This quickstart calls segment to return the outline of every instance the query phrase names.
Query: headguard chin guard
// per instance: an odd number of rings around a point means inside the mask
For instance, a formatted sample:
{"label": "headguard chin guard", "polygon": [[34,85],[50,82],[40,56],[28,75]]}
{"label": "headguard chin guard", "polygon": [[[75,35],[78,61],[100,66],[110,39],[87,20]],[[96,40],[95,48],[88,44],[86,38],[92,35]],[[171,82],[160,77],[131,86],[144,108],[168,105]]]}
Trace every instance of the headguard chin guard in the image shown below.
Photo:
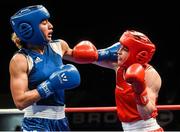
{"label": "headguard chin guard", "polygon": [[44,36],[39,27],[39,24],[44,20],[49,18],[50,16],[49,12],[47,10],[44,6],[40,5],[35,5],[33,6],[29,6],[21,9],[10,18],[10,22],[13,29],[16,34],[23,42],[28,43],[39,45],[43,45],[47,44],[47,40],[44,37]]}
{"label": "headguard chin guard", "polygon": [[132,30],[124,32],[122,36],[120,38],[120,40],[119,40],[122,45],[128,48],[129,52],[129,55],[127,59],[124,63],[123,66],[127,68],[128,67],[134,63],[139,63],[143,65],[144,64],[148,63],[151,59],[153,55],[155,52],[156,47],[155,46],[149,39],[147,36],[142,33]]}

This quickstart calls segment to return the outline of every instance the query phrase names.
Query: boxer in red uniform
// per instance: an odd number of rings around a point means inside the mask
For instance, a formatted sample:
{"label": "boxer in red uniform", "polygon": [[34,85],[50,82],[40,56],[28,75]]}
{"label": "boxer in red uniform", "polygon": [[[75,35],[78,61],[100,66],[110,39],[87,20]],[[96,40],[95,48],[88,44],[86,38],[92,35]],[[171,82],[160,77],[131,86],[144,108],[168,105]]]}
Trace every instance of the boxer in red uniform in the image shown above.
{"label": "boxer in red uniform", "polygon": [[[115,97],[117,108],[117,114],[119,119],[122,123],[123,131],[148,131],[152,132],[157,131],[164,131],[158,124],[156,118],[158,114],[157,111],[156,104],[158,96],[159,91],[161,87],[161,78],[157,71],[148,63],[151,60],[156,49],[155,45],[152,43],[146,35],[137,31],[129,30],[124,32],[120,38],[119,42],[105,49],[97,50],[94,48],[93,44],[89,42],[78,44],[74,49],[74,56],[75,60],[81,61],[81,63],[92,63],[104,67],[114,69],[116,72],[116,80]],[[87,53],[91,50],[91,54]]]}

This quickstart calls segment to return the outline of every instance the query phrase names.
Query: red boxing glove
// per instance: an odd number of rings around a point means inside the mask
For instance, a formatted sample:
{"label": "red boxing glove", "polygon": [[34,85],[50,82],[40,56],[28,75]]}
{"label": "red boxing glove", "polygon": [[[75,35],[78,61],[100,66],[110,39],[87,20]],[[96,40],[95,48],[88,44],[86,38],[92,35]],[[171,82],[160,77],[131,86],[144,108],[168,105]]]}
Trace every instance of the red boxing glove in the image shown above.
{"label": "red boxing glove", "polygon": [[132,84],[132,88],[134,89],[135,95],[136,100],[137,104],[141,105],[145,105],[147,104],[149,100],[148,99],[146,88],[145,79],[144,81],[145,75],[145,71],[142,65],[137,63],[136,63],[134,64],[133,64],[130,66],[128,68],[125,75],[125,79],[128,83]]}
{"label": "red boxing glove", "polygon": [[98,52],[95,46],[89,41],[82,41],[76,45],[73,49],[73,56],[76,61],[80,63],[86,64],[91,63],[95,61],[97,61],[98,57]]}

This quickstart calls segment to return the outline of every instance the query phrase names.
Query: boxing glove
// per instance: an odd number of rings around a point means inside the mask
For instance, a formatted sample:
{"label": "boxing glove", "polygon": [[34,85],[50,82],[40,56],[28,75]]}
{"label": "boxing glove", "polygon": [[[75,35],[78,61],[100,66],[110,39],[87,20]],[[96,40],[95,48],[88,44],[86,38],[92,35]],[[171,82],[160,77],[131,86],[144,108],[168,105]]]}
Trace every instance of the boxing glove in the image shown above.
{"label": "boxing glove", "polygon": [[43,82],[37,86],[37,90],[40,95],[42,98],[46,98],[52,94],[59,90],[67,89],[71,89],[76,87],[80,85],[80,76],[79,72],[76,68],[76,67],[70,64],[66,64],[68,65],[64,65],[60,68],[61,69],[57,71],[50,75],[49,79]]}
{"label": "boxing glove", "polygon": [[104,49],[99,49],[98,52],[98,61],[103,61],[107,60],[112,61],[117,61],[117,53],[121,46],[122,45],[118,42],[109,47]]}
{"label": "boxing glove", "polygon": [[145,76],[145,71],[142,65],[138,63],[135,63],[128,67],[128,69],[126,71],[125,76],[125,80],[129,83],[131,84],[135,94],[136,102],[137,104],[141,105],[145,105],[147,104],[149,100],[148,99],[146,88],[145,79],[144,80]]}
{"label": "boxing glove", "polygon": [[96,47],[89,41],[82,41],[76,45],[73,49],[73,57],[75,60],[76,61],[80,63],[86,64],[91,63],[95,61],[97,61],[98,57],[98,53]]}

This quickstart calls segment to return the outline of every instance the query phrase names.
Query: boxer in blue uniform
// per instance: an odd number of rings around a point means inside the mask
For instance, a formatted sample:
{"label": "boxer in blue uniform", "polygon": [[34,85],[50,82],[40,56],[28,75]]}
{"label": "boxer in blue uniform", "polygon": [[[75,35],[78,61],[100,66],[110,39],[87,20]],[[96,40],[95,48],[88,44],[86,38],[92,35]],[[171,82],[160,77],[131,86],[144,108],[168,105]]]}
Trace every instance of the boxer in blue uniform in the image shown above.
{"label": "boxer in blue uniform", "polygon": [[24,118],[22,122],[22,127],[23,131],[66,131],[70,130],[67,119],[65,115],[65,108],[64,91],[68,89],[77,88],[80,84],[80,75],[76,67],[71,64],[63,65],[62,58],[65,56],[71,58],[73,51],[64,40],[60,39],[56,40],[52,40],[53,25],[48,20],[50,16],[49,13],[45,7],[41,5],[33,5],[21,9],[10,18],[11,25],[14,32],[12,35],[12,40],[16,45],[20,49],[13,56],[10,61],[9,67],[10,75],[10,84],[12,96],[15,104],[18,109],[25,111]]}

